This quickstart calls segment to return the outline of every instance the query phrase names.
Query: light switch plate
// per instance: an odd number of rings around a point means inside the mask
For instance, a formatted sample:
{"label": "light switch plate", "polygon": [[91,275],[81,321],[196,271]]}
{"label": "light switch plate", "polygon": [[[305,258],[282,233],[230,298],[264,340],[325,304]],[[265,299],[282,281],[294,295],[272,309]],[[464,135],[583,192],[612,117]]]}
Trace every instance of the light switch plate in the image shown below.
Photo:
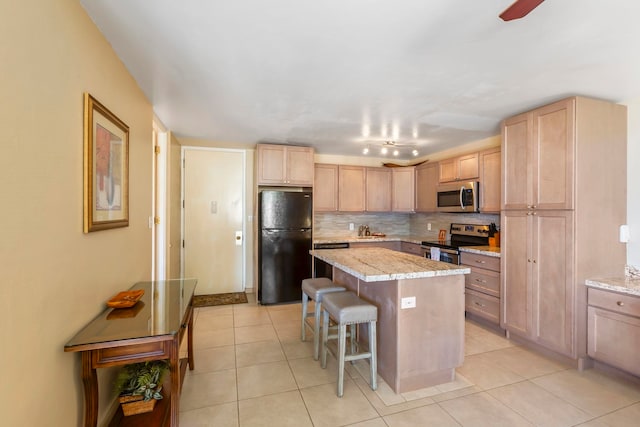
{"label": "light switch plate", "polygon": [[405,297],[401,299],[401,309],[405,309],[414,308],[416,307],[416,297],[414,296],[412,297]]}

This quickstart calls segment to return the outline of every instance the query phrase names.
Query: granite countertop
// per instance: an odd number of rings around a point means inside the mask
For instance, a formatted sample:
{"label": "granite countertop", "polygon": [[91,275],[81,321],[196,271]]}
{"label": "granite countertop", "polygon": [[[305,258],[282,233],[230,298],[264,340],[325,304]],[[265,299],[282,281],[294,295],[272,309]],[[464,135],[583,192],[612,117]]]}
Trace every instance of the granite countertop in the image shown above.
{"label": "granite countertop", "polygon": [[586,286],[596,288],[628,294],[636,296],[640,296],[640,278],[637,277],[622,276],[616,277],[593,279],[587,279],[585,282]]}
{"label": "granite countertop", "polygon": [[355,242],[388,242],[401,241],[411,243],[420,244],[424,241],[431,240],[423,236],[413,235],[387,235],[383,237],[372,236],[360,237],[353,235],[348,236],[326,236],[314,238],[313,243],[339,243],[346,242],[350,243]]}
{"label": "granite countertop", "polygon": [[461,252],[465,252],[483,255],[500,258],[501,256],[500,247],[484,246],[464,246],[459,248]]}
{"label": "granite countertop", "polygon": [[470,268],[428,259],[388,249],[374,248],[335,249],[325,250],[311,250],[310,254],[366,282],[370,282],[442,276],[465,274],[470,274]]}

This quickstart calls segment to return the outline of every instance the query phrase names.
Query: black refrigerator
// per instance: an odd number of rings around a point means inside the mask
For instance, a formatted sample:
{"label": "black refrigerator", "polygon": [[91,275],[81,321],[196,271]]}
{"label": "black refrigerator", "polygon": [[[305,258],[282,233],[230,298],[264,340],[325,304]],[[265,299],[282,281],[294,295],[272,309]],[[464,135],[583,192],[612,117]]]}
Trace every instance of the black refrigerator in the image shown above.
{"label": "black refrigerator", "polygon": [[297,301],[301,301],[301,280],[311,277],[312,272],[310,251],[312,247],[312,192],[293,192],[264,190],[259,193],[259,225],[258,260],[259,266],[258,291],[258,299],[262,305],[273,304]]}

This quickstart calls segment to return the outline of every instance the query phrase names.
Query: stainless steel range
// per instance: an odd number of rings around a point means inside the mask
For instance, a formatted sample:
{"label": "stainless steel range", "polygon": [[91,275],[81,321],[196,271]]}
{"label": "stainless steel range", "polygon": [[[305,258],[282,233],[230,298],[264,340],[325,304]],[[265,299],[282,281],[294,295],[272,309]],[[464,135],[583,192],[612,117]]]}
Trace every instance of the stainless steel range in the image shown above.
{"label": "stainless steel range", "polygon": [[422,248],[426,250],[426,257],[454,264],[459,264],[460,253],[459,248],[462,246],[484,246],[488,245],[488,241],[490,226],[486,225],[466,224],[452,223],[450,227],[451,240],[422,241]]}

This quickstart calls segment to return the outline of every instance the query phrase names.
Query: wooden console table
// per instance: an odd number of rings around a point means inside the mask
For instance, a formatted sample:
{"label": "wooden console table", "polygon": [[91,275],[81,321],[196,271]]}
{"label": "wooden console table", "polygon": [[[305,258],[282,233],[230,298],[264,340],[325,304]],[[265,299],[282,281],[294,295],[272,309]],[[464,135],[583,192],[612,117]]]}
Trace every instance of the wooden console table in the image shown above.
{"label": "wooden console table", "polygon": [[[82,379],[84,386],[85,416],[84,423],[85,427],[93,427],[97,426],[98,408],[98,385],[96,369],[147,361],[168,359],[170,366],[170,379],[166,381],[163,392],[165,398],[159,401],[153,412],[122,418],[120,408],[111,425],[162,425],[178,426],[179,404],[182,382],[188,365],[190,370],[194,370],[193,345],[193,298],[197,279],[178,279],[164,281],[140,282],[134,285],[131,290],[144,289],[144,295],[133,307],[126,309],[107,309],[93,320],[65,345],[65,352],[81,352]],[[179,359],[179,348],[186,331],[187,335],[187,358]]]}

